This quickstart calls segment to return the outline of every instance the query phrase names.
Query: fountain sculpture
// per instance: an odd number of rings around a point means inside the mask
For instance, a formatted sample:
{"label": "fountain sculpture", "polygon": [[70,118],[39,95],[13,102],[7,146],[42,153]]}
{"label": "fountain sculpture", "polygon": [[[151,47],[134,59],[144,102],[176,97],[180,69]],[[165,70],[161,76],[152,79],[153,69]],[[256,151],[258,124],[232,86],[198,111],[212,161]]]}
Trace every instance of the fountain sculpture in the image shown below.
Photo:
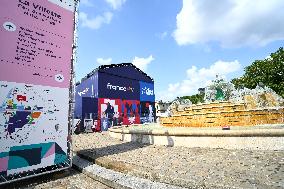
{"label": "fountain sculpture", "polygon": [[177,100],[172,103],[168,110],[168,117],[161,118],[160,123],[165,126],[199,127],[233,126],[249,126],[269,124],[284,124],[284,99],[267,86],[260,84],[254,89],[243,88],[241,89],[235,89],[233,84],[222,79],[217,76],[215,80],[205,88],[204,103],[200,103],[195,105],[188,100]]}

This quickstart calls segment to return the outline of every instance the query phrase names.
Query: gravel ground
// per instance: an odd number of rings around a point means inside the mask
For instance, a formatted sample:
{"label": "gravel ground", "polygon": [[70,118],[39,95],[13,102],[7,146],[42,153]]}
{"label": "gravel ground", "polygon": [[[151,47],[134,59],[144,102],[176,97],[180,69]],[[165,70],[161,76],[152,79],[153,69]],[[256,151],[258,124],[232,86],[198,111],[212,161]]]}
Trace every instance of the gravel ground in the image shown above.
{"label": "gravel ground", "polygon": [[55,173],[48,174],[20,181],[14,183],[1,186],[0,187],[0,188],[7,189],[26,189],[30,188],[37,189],[110,189],[110,187],[106,186],[101,183],[96,181],[85,175],[73,169],[70,169],[66,170]]}
{"label": "gravel ground", "polygon": [[136,143],[126,143],[110,137],[106,131],[102,133],[96,133],[73,135],[73,150],[85,157],[94,160],[97,164],[128,174],[184,187],[211,188],[284,188],[284,151],[257,151],[196,148],[174,147],[148,145],[144,145]]}

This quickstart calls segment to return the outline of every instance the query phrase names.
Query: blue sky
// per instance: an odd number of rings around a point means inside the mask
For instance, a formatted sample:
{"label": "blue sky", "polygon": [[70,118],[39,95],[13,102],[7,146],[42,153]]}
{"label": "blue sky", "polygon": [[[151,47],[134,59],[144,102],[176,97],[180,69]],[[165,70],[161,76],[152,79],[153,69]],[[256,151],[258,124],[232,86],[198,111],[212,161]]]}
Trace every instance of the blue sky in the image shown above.
{"label": "blue sky", "polygon": [[221,0],[215,1],[207,0],[92,0],[81,0],[79,8],[78,47],[78,61],[76,67],[76,80],[79,80],[92,70],[103,64],[131,62],[154,78],[156,100],[172,100],[177,96],[196,94],[199,87],[204,87],[218,74],[228,80],[243,75],[243,68],[249,65],[256,59],[263,59],[280,47],[284,46],[284,1],[278,0],[258,0],[257,2],[249,0]]}

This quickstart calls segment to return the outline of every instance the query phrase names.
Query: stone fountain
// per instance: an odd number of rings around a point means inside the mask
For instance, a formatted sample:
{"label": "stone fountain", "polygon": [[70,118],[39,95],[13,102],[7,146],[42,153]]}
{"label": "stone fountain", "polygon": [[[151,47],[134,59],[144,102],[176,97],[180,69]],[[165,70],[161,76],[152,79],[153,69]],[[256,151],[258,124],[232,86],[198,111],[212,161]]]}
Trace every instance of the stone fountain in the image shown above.
{"label": "stone fountain", "polygon": [[259,85],[254,89],[243,88],[241,89],[235,89],[234,85],[217,76],[205,89],[204,102],[196,105],[191,103],[189,100],[177,100],[172,103],[168,110],[168,117],[162,118],[160,121],[162,125],[167,126],[196,127],[207,127],[230,126],[251,126],[269,124],[284,124],[283,114],[284,116],[284,99],[267,86]]}

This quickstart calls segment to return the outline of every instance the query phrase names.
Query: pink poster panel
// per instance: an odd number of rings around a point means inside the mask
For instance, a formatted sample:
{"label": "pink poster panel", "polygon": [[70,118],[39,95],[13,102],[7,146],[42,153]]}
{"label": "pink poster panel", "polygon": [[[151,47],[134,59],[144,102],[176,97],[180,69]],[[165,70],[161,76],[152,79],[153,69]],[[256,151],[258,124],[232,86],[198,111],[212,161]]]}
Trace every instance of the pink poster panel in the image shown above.
{"label": "pink poster panel", "polygon": [[4,81],[31,84],[64,88],[69,88],[72,49],[73,35],[74,15],[71,4],[67,5],[61,1],[51,0],[0,0],[0,43],[1,47],[0,54],[0,80]]}

